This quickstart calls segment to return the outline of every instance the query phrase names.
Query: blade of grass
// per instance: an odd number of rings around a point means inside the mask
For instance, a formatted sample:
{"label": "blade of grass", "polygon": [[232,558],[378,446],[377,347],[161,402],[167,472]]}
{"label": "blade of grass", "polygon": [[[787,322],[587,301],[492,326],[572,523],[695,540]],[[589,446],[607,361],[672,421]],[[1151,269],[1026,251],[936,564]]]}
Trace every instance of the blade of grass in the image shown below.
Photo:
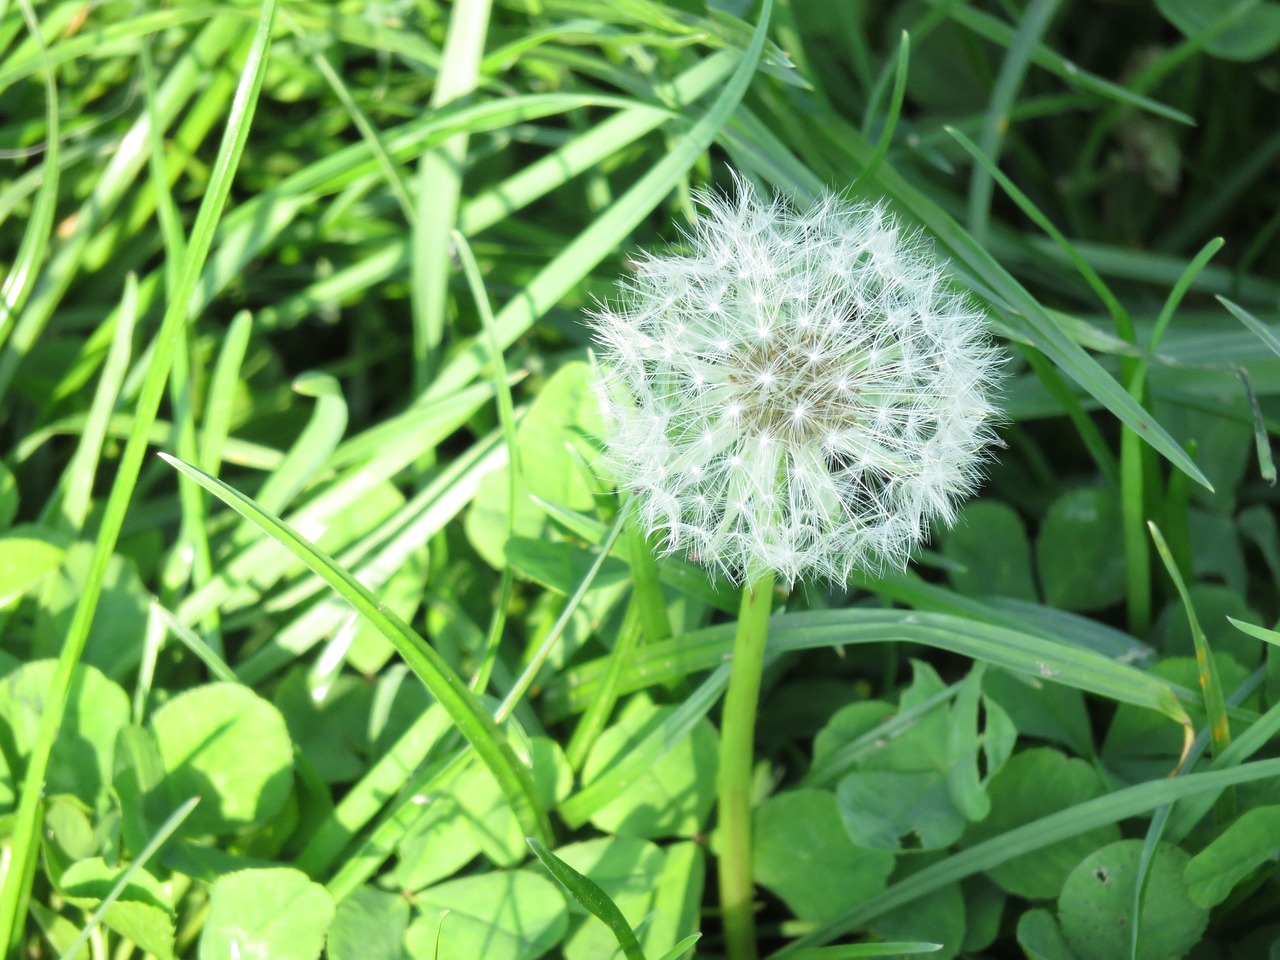
{"label": "blade of grass", "polygon": [[[1189,114],[1144,96],[1127,87],[1116,84],[1083,70],[1077,65],[1042,43],[1032,49],[1031,61],[1071,85],[1115,101],[1118,107],[1133,107],[1190,126],[1195,126],[1195,119]],[[1016,30],[992,15],[964,4],[946,3],[946,11],[950,18],[974,33],[1005,47],[1011,46]],[[942,4],[946,0],[928,0],[933,4]]]}
{"label": "blade of grass", "polygon": [[[137,314],[137,282],[131,273],[126,279],[124,296],[119,310],[116,314],[112,343],[77,447],[62,477],[60,505],[63,520],[75,531],[82,532],[88,517],[91,503],[93,482],[96,475],[110,417],[119,398],[121,387],[128,365]],[[42,523],[60,503],[56,493],[42,510]]]}
{"label": "blade of grass", "polygon": [[1009,113],[1024,79],[1030,62],[1060,4],[1060,0],[1031,0],[1009,44],[999,70],[984,119],[976,155],[990,161],[975,167],[971,173],[968,196],[968,224],[970,233],[978,244],[985,242],[993,188],[990,167],[998,165],[1002,142],[1009,123]]}
{"label": "blade of grass", "polygon": [[447,713],[439,705],[434,705],[417,718],[396,742],[348,792],[314,830],[296,861],[297,868],[316,878],[323,876],[348,844],[392,797],[402,790],[441,738],[451,727]]}
{"label": "blade of grass", "polygon": [[[411,557],[461,511],[475,495],[482,477],[490,470],[500,468],[507,450],[490,436],[459,455],[384,525],[387,535],[367,538],[338,557],[339,565],[352,570],[359,581],[372,590],[380,589]],[[257,684],[304,653],[330,633],[349,615],[349,607],[340,599],[330,595],[288,623],[237,666],[237,674],[247,683]],[[325,587],[322,580],[313,576],[273,596],[269,611],[278,603],[280,609],[290,610]]]}
{"label": "blade of grass", "polygon": [[[510,345],[608,255],[666,196],[695,161],[706,151],[742,99],[754,75],[765,40],[773,0],[764,0],[757,27],[733,74],[709,109],[672,147],[658,163],[548,263],[517,297],[499,312],[494,326],[504,347]],[[429,393],[439,398],[468,383],[481,369],[486,351],[475,342],[460,352],[432,384]]]}
{"label": "blade of grass", "polygon": [[617,684],[632,651],[638,644],[642,633],[639,597],[633,596],[615,637],[608,661],[609,669],[601,681],[599,695],[591,701],[568,741],[565,752],[570,768],[576,772],[581,771],[592,746],[603,731],[618,699]]}
{"label": "blade of grass", "polygon": [[645,960],[645,956],[632,928],[616,904],[599,885],[563,861],[535,839],[527,838],[529,847],[556,881],[585,909],[606,925],[613,934],[627,960]]}
{"label": "blade of grass", "polygon": [[910,38],[908,31],[902,30],[895,66],[894,82],[886,117],[875,150],[864,169],[859,173],[855,186],[873,178],[889,151],[900,115],[905,96],[909,68]]}
{"label": "blade of grass", "polygon": [[[770,621],[770,653],[897,640],[920,643],[1044,680],[1062,684],[1122,702],[1155,710],[1185,726],[1190,723],[1172,688],[1162,680],[1133,667],[1059,639],[1047,639],[1043,633],[977,622],[962,617],[929,612],[856,608],[779,614]],[[636,651],[619,686],[622,692],[632,692],[680,676],[703,671],[720,663],[729,649],[733,624],[703,628],[658,644],[645,645]],[[549,717],[582,710],[596,693],[608,663],[599,660],[566,670],[544,693],[544,704]]]}
{"label": "blade of grass", "polygon": [[[461,132],[421,155],[415,188],[417,204],[412,239],[412,265],[411,310],[413,322],[413,373],[416,396],[426,392],[437,368],[446,329],[448,279],[451,266],[450,237],[456,225],[462,179],[468,152],[468,134]],[[434,111],[469,95],[476,87],[489,24],[491,0],[459,0],[452,5],[440,69],[429,105]]]}
{"label": "blade of grass", "polygon": [[171,299],[157,335],[155,355],[138,401],[136,425],[127,443],[108,500],[83,590],[74,609],[28,760],[13,824],[10,864],[0,891],[0,949],[7,950],[16,945],[34,874],[40,835],[39,824],[43,787],[52,749],[66,708],[72,674],[82,654],[104,585],[108,562],[113,554],[146,450],[148,432],[164,393],[179,326],[187,322],[187,305],[212,242],[213,235],[247,139],[265,71],[277,0],[265,0],[227,121],[225,131],[192,232],[179,288]]}
{"label": "blade of grass", "polygon": [[[1148,539],[1145,528],[1150,506],[1158,497],[1156,466],[1150,454],[1150,449],[1132,429],[1125,427],[1121,434],[1120,476],[1127,564],[1127,594],[1130,632],[1143,637],[1151,626],[1151,565]],[[1218,238],[1206,244],[1178,278],[1167,296],[1145,347],[1147,354],[1154,354],[1184,295],[1211,258],[1223,245],[1222,239]],[[1125,367],[1126,387],[1135,401],[1142,403],[1147,390],[1148,360],[1142,359]]]}
{"label": "blade of grass", "polygon": [[1215,662],[1181,573],[1159,529],[1154,522],[1148,522],[1148,529],[1167,572],[1179,594],[1187,615],[1193,640],[1199,676],[1199,681],[1210,726],[1212,748],[1216,757],[1230,745],[1230,729],[1225,700]]}
{"label": "blade of grass", "polygon": [[[490,352],[490,370],[503,437],[508,451],[508,540],[515,535],[515,527],[523,480],[523,472],[517,435],[513,403],[503,349],[496,334],[491,306],[472,250],[462,233],[454,229],[452,239],[480,317]],[[470,684],[472,690],[483,694],[487,689],[504,631],[514,580],[514,570],[509,562],[503,568],[498,599],[491,617],[481,664]]]}
{"label": "blade of grass", "polygon": [[[9,340],[0,351],[0,403],[7,394],[17,368],[35,344],[85,260],[85,252],[99,227],[108,220],[131,188],[146,158],[148,115],[142,115],[121,140],[90,195],[73,216],[74,232],[55,249]],[[209,64],[222,62],[228,48],[244,36],[242,21],[234,17],[214,18],[169,72],[157,98],[157,111],[169,123],[201,87]],[[223,107],[220,86],[212,85],[197,103]]]}
{"label": "blade of grass", "polygon": [[40,27],[29,0],[21,0],[20,6],[31,36],[38,46],[44,77],[46,104],[46,149],[42,172],[42,183],[16,255],[0,289],[0,345],[4,344],[31,290],[37,272],[44,258],[51,236],[60,180],[60,149],[59,102],[53,66],[40,34]]}
{"label": "blade of grass", "polygon": [[550,828],[528,768],[520,760],[492,717],[443,660],[415,631],[384,607],[375,595],[329,557],[291,528],[234,489],[191,466],[161,453],[165,460],[206,489],[290,551],[334,589],[383,635],[445,709],[496,779],[522,828],[533,837],[550,837]]}
{"label": "blade of grass", "polygon": [[208,474],[215,476],[219,474],[230,429],[235,402],[234,394],[252,331],[252,318],[248,311],[240,311],[233,319],[222,341],[206,394],[197,465]]}

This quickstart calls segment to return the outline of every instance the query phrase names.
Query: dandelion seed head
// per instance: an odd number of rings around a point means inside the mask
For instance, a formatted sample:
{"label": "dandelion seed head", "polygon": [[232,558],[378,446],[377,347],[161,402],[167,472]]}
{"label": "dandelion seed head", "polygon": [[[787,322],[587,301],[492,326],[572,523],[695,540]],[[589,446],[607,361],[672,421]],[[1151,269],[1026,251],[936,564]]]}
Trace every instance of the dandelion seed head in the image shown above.
{"label": "dandelion seed head", "polygon": [[1002,361],[973,302],[952,289],[927,242],[904,231],[884,208],[826,196],[805,211],[783,198],[765,199],[741,179],[733,192],[700,196],[704,214],[688,235],[686,252],[645,256],[617,300],[592,315],[600,369],[598,387],[606,424],[606,463],[619,482],[634,492],[639,521],[667,552],[689,555],[738,583],[758,568],[772,569],[786,583],[808,578],[843,580],[853,571],[903,567],[934,521],[953,522],[958,504],[978,484],[998,415],[993,397]]}

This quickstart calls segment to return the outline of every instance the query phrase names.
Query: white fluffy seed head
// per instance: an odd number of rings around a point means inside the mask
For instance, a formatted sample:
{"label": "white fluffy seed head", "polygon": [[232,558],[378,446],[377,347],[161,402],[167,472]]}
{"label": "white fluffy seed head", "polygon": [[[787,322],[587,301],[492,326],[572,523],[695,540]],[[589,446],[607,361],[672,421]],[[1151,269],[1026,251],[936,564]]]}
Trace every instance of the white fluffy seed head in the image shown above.
{"label": "white fluffy seed head", "polygon": [[993,435],[993,394],[1002,361],[975,306],[944,283],[941,265],[921,238],[907,235],[884,209],[827,195],[806,211],[781,198],[763,200],[745,180],[731,194],[702,194],[705,215],[687,237],[687,253],[644,257],[616,303],[591,315],[600,354],[598,390],[607,421],[606,459],[610,472],[633,493],[640,523],[671,553],[685,553],[739,583],[748,573],[768,568],[789,584],[808,577],[845,580],[852,571],[903,567],[935,518],[951,523],[959,500],[974,491]]}

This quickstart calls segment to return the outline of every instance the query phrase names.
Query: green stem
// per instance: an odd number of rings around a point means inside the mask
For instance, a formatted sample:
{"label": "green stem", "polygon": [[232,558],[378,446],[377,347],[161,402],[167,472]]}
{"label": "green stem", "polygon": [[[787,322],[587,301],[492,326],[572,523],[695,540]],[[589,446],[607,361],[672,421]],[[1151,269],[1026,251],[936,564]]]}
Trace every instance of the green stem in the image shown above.
{"label": "green stem", "polygon": [[718,781],[719,887],[724,929],[730,960],[754,960],[757,956],[753,906],[751,835],[751,803],[755,726],[774,580],[773,572],[766,572],[749,581],[743,594],[733,652],[732,671],[723,707]]}

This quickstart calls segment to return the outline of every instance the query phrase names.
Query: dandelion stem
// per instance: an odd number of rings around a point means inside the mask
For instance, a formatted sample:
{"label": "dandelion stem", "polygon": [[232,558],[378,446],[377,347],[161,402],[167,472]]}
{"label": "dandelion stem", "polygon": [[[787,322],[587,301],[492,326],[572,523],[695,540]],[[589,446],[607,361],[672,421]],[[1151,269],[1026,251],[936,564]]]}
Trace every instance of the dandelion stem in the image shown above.
{"label": "dandelion stem", "polygon": [[732,670],[722,714],[718,785],[719,889],[729,960],[754,960],[757,956],[753,904],[751,833],[751,806],[755,724],[775,574],[771,571],[755,575],[744,588],[733,652]]}

